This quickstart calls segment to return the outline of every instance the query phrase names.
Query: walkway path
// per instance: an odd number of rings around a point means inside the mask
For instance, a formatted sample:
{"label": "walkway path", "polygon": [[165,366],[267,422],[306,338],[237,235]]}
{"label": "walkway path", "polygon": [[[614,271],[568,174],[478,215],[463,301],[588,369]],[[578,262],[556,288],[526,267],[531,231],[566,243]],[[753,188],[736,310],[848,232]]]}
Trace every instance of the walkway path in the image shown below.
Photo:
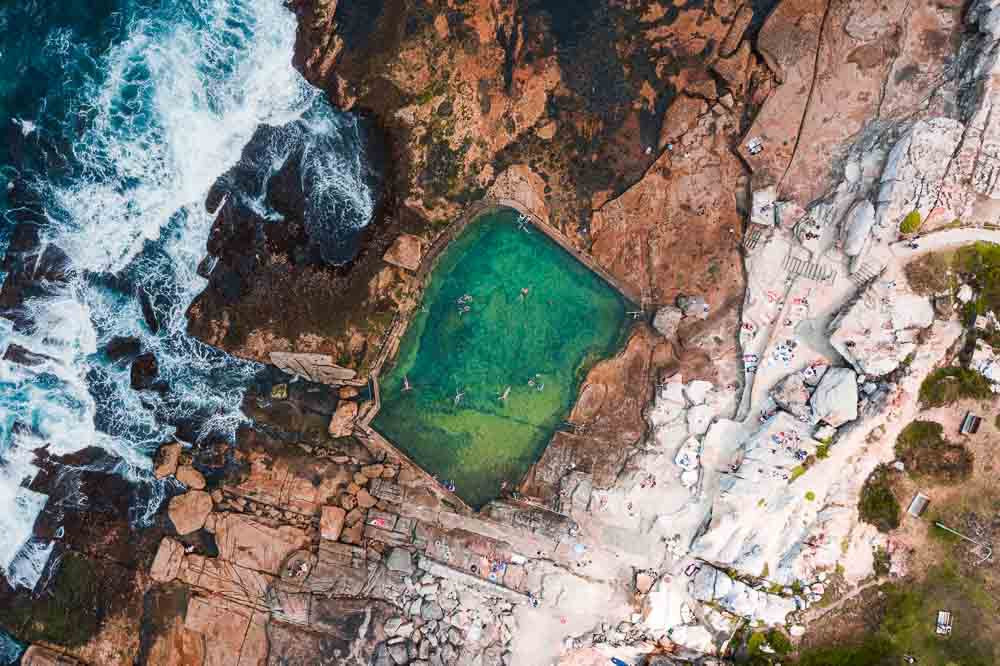
{"label": "walkway path", "polygon": [[889,249],[894,257],[905,259],[912,259],[927,253],[952,249],[978,241],[983,241],[1000,244],[1000,231],[977,228],[965,228],[963,229],[952,229],[928,233],[915,239],[918,246],[915,250],[909,247],[910,241],[902,241],[891,244]]}

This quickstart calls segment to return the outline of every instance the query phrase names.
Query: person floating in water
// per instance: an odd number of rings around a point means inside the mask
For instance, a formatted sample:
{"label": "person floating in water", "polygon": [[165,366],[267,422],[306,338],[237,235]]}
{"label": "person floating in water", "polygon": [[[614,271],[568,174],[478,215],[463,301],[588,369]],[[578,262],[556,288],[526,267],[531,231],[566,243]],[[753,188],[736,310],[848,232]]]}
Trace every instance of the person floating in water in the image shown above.
{"label": "person floating in water", "polygon": [[458,406],[466,393],[463,391],[457,391],[455,396],[454,399],[454,406]]}
{"label": "person floating in water", "polygon": [[408,376],[404,375],[404,382],[403,389],[401,389],[405,392],[412,390],[412,387],[408,379]]}
{"label": "person floating in water", "polygon": [[512,387],[508,386],[507,386],[505,390],[499,396],[499,400],[502,402],[506,402],[509,397],[510,392]]}

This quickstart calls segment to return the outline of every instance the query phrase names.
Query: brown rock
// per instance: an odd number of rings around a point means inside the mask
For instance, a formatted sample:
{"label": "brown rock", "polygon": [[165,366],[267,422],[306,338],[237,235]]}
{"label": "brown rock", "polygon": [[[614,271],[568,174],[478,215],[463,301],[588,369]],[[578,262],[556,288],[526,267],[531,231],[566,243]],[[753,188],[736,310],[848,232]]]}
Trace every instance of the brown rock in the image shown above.
{"label": "brown rock", "polygon": [[150,576],[155,582],[166,583],[172,581],[178,574],[184,555],[184,547],[181,543],[170,537],[165,537],[161,541],[150,570]]}
{"label": "brown rock", "polygon": [[249,666],[264,666],[267,662],[268,649],[266,630],[268,615],[228,601],[222,597],[193,597],[189,603],[185,623],[187,629],[203,636],[205,648],[205,665],[237,664]]}
{"label": "brown rock", "polygon": [[353,510],[357,505],[357,499],[355,495],[345,493],[340,496],[339,501],[340,506],[346,510],[349,511]]}
{"label": "brown rock", "polygon": [[386,252],[383,258],[387,263],[412,271],[418,271],[424,250],[424,241],[419,237],[408,234],[400,234]]}
{"label": "brown rock", "polygon": [[355,481],[351,481],[346,488],[347,492],[351,495],[356,495],[361,490],[361,486],[356,483]]}
{"label": "brown rock", "polygon": [[382,476],[384,470],[384,466],[380,464],[374,464],[372,465],[366,465],[361,468],[361,474],[362,474],[369,479],[376,479]]}
{"label": "brown rock", "polygon": [[753,8],[749,5],[744,5],[737,13],[725,38],[720,46],[719,51],[721,56],[726,57],[730,55],[737,49],[743,38],[744,33],[751,22],[753,18]]}
{"label": "brown rock", "polygon": [[177,496],[171,499],[168,509],[168,515],[178,534],[185,535],[197,531],[203,527],[207,516],[211,513],[213,506],[211,496],[203,491],[190,491],[182,495]]}
{"label": "brown rock", "polygon": [[177,469],[182,449],[181,443],[177,442],[173,442],[164,445],[159,448],[154,459],[154,475],[158,480],[174,474]]}
{"label": "brown rock", "polygon": [[360,487],[366,485],[369,481],[369,477],[363,473],[357,472],[359,473],[355,473],[353,479],[355,484]]}
{"label": "brown rock", "polygon": [[339,539],[344,527],[346,517],[346,513],[343,508],[331,506],[323,506],[320,524],[320,530],[322,538],[334,541]]}
{"label": "brown rock", "polygon": [[348,526],[352,526],[365,517],[365,513],[357,508],[353,508],[350,512],[347,513],[345,521]]}
{"label": "brown rock", "polygon": [[343,401],[338,404],[336,411],[331,419],[328,429],[330,436],[334,438],[346,437],[350,435],[353,430],[354,421],[358,413],[358,406],[356,402],[350,401]]}
{"label": "brown rock", "polygon": [[206,481],[203,475],[190,465],[182,465],[177,469],[176,476],[177,480],[194,490],[203,490],[206,485]]}
{"label": "brown rock", "polygon": [[294,552],[309,547],[310,539],[304,530],[288,525],[273,527],[244,514],[225,513],[218,516],[216,523],[216,539],[219,549],[218,561],[239,565],[244,568],[273,575],[279,575],[282,563]]}
{"label": "brown rock", "polygon": [[355,524],[344,529],[341,536],[341,541],[355,545],[360,545],[362,542],[364,526],[363,522],[360,521]]}
{"label": "brown rock", "polygon": [[44,647],[37,645],[31,645],[21,659],[21,666],[79,666],[80,662],[75,659]]}
{"label": "brown rock", "polygon": [[377,499],[370,495],[368,491],[363,489],[358,492],[357,498],[358,506],[365,509],[373,507],[377,504]]}
{"label": "brown rock", "polygon": [[647,572],[641,572],[636,575],[635,587],[638,594],[647,594],[652,587],[655,579],[652,575]]}
{"label": "brown rock", "polygon": [[712,65],[712,69],[725,81],[726,85],[738,94],[742,93],[746,86],[751,60],[752,50],[748,42],[742,42],[736,52],[728,57],[719,59]]}
{"label": "brown rock", "polygon": [[348,400],[354,398],[359,395],[359,391],[356,387],[348,385],[344,385],[339,388],[338,395],[341,400]]}

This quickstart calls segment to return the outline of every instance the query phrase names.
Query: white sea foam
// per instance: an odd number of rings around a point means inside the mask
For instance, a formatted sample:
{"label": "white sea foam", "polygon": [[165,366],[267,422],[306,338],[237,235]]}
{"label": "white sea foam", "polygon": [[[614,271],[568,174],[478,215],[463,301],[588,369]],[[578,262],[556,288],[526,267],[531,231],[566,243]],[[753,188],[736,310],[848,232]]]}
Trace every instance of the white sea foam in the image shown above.
{"label": "white sea foam", "polygon": [[[70,183],[41,183],[50,223],[46,238],[66,252],[71,262],[68,285],[26,304],[26,311],[37,325],[37,332],[29,336],[0,331],[0,341],[14,342],[50,359],[30,369],[0,360],[0,448],[0,517],[0,569],[12,584],[34,588],[53,545],[31,540],[31,532],[46,497],[25,488],[35,474],[31,450],[43,442],[55,456],[97,445],[121,458],[120,472],[137,482],[151,484],[148,504],[135,515],[137,523],[148,522],[163,499],[164,486],[151,480],[149,454],[169,433],[147,406],[175,415],[210,413],[200,435],[232,433],[241,421],[242,388],[214,388],[215,375],[250,377],[254,365],[236,361],[186,336],[184,311],[205,283],[196,273],[213,219],[203,203],[215,179],[235,164],[258,124],[282,125],[302,117],[319,96],[290,65],[297,24],[281,0],[195,0],[184,3],[164,3],[163,13],[132,22],[126,39],[109,51],[79,110],[89,123],[71,150],[80,175]],[[128,367],[103,363],[95,352],[114,335],[135,335],[160,361],[160,374],[180,396],[168,404],[156,394],[141,396],[129,389]],[[129,272],[152,295],[160,329],[155,335],[145,327],[137,301],[93,282],[94,274]],[[324,171],[360,166],[318,163],[312,187],[346,187],[345,195],[368,217],[372,206],[370,193],[359,195]],[[60,53],[69,51],[65,31],[53,35],[46,47]],[[13,433],[15,422],[31,428],[30,442]],[[142,251],[148,240],[159,244],[156,253]],[[95,402],[95,386],[106,394]]]}

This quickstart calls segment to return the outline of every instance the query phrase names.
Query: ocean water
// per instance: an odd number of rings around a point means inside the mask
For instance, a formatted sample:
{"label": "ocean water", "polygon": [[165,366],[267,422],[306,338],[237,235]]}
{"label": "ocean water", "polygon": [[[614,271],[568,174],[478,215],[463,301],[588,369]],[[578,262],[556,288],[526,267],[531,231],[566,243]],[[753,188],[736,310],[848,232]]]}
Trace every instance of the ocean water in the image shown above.
{"label": "ocean water", "polygon": [[[24,303],[18,317],[26,326],[0,318],[0,357],[12,342],[46,358],[32,367],[0,360],[0,572],[15,586],[34,588],[54,544],[32,539],[32,528],[40,512],[60,501],[26,489],[36,473],[33,450],[43,446],[56,456],[96,446],[116,456],[118,472],[143,487],[146,500],[133,508],[131,519],[138,528],[150,521],[169,489],[151,477],[151,454],[183,424],[194,424],[197,438],[231,437],[246,417],[239,411],[244,389],[260,367],[232,358],[185,335],[185,310],[206,283],[196,270],[203,257],[214,211],[206,210],[206,197],[216,180],[241,163],[260,186],[255,193],[239,192],[246,205],[266,209],[267,182],[294,153],[299,162],[308,220],[331,248],[328,261],[349,259],[352,238],[370,219],[376,200],[375,183],[364,159],[364,133],[355,117],[337,112],[290,66],[297,23],[281,0],[1,0],[0,9],[0,171],[0,255],[18,222],[30,218],[40,222],[43,242],[63,249],[69,260],[67,283],[52,284]],[[115,336],[134,336],[155,355],[168,390],[136,392],[129,387],[129,361],[110,362],[103,348]],[[275,128],[274,139],[248,163],[243,149],[262,128]],[[153,326],[143,317],[143,301],[152,312]]]}
{"label": "ocean water", "polygon": [[498,496],[505,481],[515,487],[539,456],[572,407],[585,372],[598,360],[613,354],[622,341],[627,302],[618,292],[531,224],[520,228],[516,211],[503,209],[477,217],[445,250],[430,276],[421,307],[404,335],[397,358],[381,384],[382,406],[373,426],[440,480],[454,482],[457,494],[476,509]]}
{"label": "ocean water", "polygon": [[0,666],[17,666],[25,650],[25,646],[0,629]]}

